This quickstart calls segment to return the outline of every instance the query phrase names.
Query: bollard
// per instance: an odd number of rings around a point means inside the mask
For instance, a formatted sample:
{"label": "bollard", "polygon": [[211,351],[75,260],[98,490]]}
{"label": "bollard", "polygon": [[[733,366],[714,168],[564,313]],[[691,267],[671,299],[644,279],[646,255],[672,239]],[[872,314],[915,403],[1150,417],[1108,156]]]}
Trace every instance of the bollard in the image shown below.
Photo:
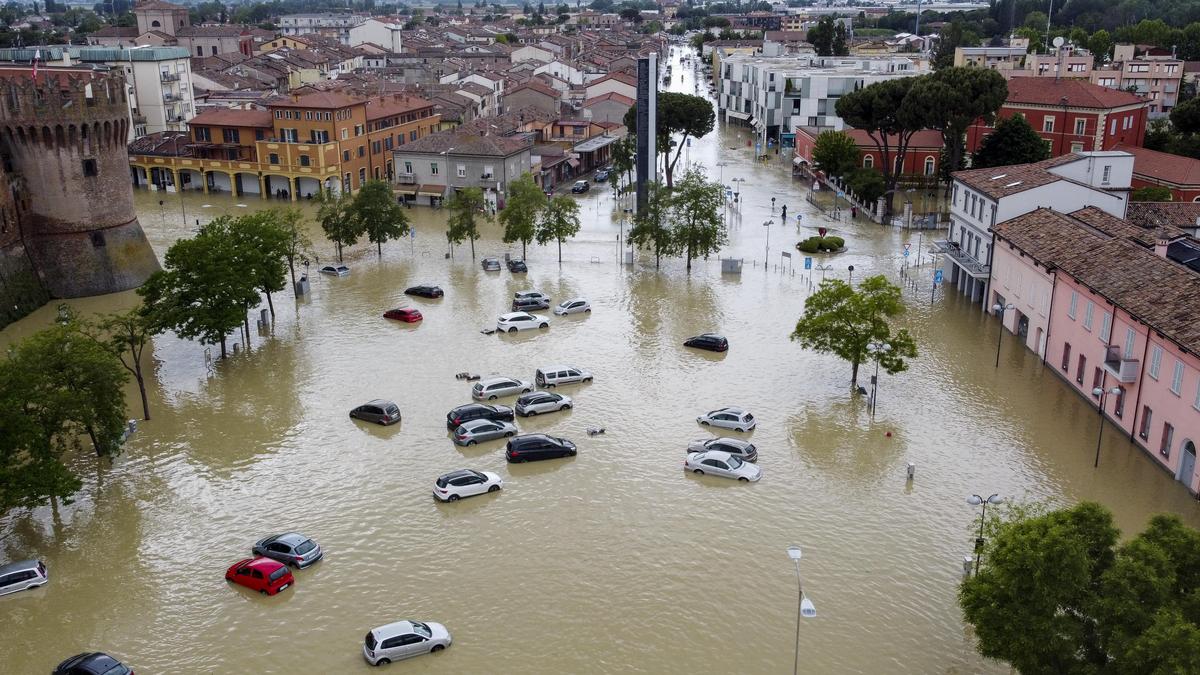
{"label": "bollard", "polygon": [[911,462],[907,464],[907,482],[913,482],[915,475],[915,464]]}
{"label": "bollard", "polygon": [[269,309],[265,308],[260,311],[259,325],[266,327],[270,325]]}
{"label": "bollard", "polygon": [[138,423],[136,419],[130,419],[127,423],[127,429],[130,434],[136,432],[138,427]]}
{"label": "bollard", "polygon": [[971,575],[974,564],[974,560],[973,556],[963,556],[963,577],[970,577]]}

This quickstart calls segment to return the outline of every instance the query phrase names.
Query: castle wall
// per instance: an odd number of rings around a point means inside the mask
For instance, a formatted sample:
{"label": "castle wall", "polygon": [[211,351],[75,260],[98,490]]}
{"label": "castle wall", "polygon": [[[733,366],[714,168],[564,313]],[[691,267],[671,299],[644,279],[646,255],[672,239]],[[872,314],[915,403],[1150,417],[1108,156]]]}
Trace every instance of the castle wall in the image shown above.
{"label": "castle wall", "polygon": [[22,204],[7,174],[0,172],[0,328],[21,318],[49,300],[49,296],[41,284],[22,242],[20,228]]}

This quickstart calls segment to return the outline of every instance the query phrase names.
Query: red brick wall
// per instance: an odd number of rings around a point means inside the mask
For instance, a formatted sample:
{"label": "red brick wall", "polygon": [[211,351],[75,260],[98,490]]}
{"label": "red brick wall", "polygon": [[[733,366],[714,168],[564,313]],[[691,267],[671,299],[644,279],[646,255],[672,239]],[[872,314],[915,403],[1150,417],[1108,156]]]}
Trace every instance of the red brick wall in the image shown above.
{"label": "red brick wall", "polygon": [[[1170,188],[1172,193],[1172,201],[1179,202],[1194,202],[1200,200],[1200,186],[1188,189],[1182,189],[1169,186],[1165,186]],[[1131,185],[1134,190],[1143,187],[1159,185],[1159,183],[1144,179],[1144,178],[1134,175],[1131,181]]]}
{"label": "red brick wall", "polygon": [[[1110,150],[1120,143],[1140,147],[1144,140],[1147,117],[1146,108],[1110,113],[1106,111],[1086,112],[1067,110],[1056,111],[1039,108],[1027,108],[1006,105],[997,114],[998,119],[1006,119],[1017,113],[1021,113],[1040,136],[1051,142],[1051,156],[1059,156],[1071,152],[1072,144],[1079,143],[1082,151]],[[976,152],[984,139],[994,131],[994,127],[988,127],[977,121],[968,129],[967,146],[969,152]],[[1095,147],[1095,138],[1102,113],[1105,126],[1099,148]],[[1075,134],[1076,124],[1079,119],[1084,120],[1084,135]],[[1045,120],[1048,116],[1054,120],[1052,132],[1044,131]],[[1116,127],[1113,131],[1113,120],[1116,120]]]}

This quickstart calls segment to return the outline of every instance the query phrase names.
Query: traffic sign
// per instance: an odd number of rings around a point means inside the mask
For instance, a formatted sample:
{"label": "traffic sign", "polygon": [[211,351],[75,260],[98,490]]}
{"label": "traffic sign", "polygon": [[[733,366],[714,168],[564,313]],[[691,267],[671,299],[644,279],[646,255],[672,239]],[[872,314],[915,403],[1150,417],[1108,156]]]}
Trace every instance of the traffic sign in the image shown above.
{"label": "traffic sign", "polygon": [[790,252],[785,252],[787,251],[781,253],[782,257],[789,258],[790,260],[791,256]]}
{"label": "traffic sign", "polygon": [[911,245],[910,243],[905,243],[904,242],[903,247],[906,252],[910,249]]}
{"label": "traffic sign", "polygon": [[934,283],[937,284],[942,283],[943,279],[943,269],[936,269],[934,272]]}
{"label": "traffic sign", "polygon": [[804,269],[812,269],[813,257],[805,257],[804,262]]}
{"label": "traffic sign", "polygon": [[839,189],[836,196],[839,198],[844,198],[845,196],[845,192],[840,190]]}
{"label": "traffic sign", "polygon": [[903,252],[903,256],[905,257],[909,257],[910,255],[910,251],[906,248]]}

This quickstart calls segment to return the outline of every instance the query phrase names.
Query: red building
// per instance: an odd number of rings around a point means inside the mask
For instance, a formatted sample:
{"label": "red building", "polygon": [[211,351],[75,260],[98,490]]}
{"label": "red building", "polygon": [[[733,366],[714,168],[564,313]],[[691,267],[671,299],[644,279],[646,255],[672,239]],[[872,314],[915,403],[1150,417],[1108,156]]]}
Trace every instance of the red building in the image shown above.
{"label": "red building", "polygon": [[[897,138],[888,138],[893,160],[903,167],[900,172],[902,176],[932,176],[937,174],[943,142],[940,131],[923,130],[915,133],[911,138],[906,152],[901,163],[896,154]],[[883,161],[882,153],[866,131],[847,127],[843,131],[855,141],[859,151],[859,166],[866,168],[880,168]],[[813,151],[817,136],[823,131],[828,130],[814,127],[802,127],[797,129],[795,136],[795,165],[813,165]]]}
{"label": "red building", "polygon": [[1161,186],[1171,189],[1173,202],[1200,202],[1200,160],[1138,147],[1121,145],[1115,149],[1134,155],[1134,166],[1131,185],[1134,189],[1150,186]]}
{"label": "red building", "polygon": [[[1132,93],[1100,86],[1078,79],[1055,79],[1039,77],[1014,77],[1008,81],[1008,98],[996,115],[1001,120],[1019,113],[1049,144],[1052,158],[1074,152],[1111,150],[1119,144],[1140,147],[1143,142],[1147,120],[1148,101]],[[983,139],[995,129],[978,121],[968,129],[967,149],[975,153]]]}

